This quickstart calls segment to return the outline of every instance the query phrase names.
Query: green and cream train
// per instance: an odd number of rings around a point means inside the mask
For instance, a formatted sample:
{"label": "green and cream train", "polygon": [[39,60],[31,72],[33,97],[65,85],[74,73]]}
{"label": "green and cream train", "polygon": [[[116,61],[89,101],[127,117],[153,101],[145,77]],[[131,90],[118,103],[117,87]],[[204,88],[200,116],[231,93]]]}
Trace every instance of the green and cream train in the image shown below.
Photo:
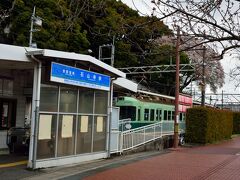
{"label": "green and cream train", "polygon": [[[153,100],[152,98],[146,98],[140,97],[142,98],[122,96],[124,97],[119,97],[115,105],[120,108],[120,119],[125,119],[130,118],[131,120],[131,128],[136,128],[148,125],[153,123],[162,122],[163,126],[163,131],[173,131],[174,127],[174,116],[175,112],[174,99],[173,97],[167,98],[157,98]],[[185,119],[186,109],[191,106],[191,98],[186,96],[180,95],[179,100],[180,105],[179,106],[179,128],[182,130],[186,129],[185,128]]]}

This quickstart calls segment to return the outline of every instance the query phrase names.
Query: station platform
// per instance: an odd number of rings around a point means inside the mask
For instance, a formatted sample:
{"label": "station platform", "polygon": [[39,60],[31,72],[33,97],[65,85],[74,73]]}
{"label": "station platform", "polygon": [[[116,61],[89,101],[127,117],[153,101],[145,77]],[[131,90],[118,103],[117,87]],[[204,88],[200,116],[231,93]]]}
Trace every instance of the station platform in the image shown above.
{"label": "station platform", "polygon": [[191,179],[196,180],[204,179],[215,180],[219,179],[223,180],[227,179],[236,180],[240,180],[240,138],[239,136],[232,139],[217,144],[201,146],[192,146],[182,147],[175,149],[169,149],[162,151],[152,151],[113,157],[106,160],[99,160],[86,163],[71,165],[63,167],[43,169],[35,171],[30,171],[23,167],[19,166],[19,176],[14,176],[7,172],[13,168],[0,168],[0,175],[6,179],[30,179],[34,180],[47,179],[68,179],[73,180],[77,179],[92,180],[139,180],[182,180]]}

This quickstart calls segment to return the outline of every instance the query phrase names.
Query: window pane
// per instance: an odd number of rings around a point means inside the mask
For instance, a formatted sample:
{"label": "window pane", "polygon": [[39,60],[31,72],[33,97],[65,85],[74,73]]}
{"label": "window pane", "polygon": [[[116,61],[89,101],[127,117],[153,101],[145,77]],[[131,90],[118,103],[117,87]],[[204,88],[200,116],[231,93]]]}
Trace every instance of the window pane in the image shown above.
{"label": "window pane", "polygon": [[92,114],[93,112],[93,102],[94,92],[93,90],[85,89],[81,89],[83,88],[79,89],[79,113],[88,113]]}
{"label": "window pane", "polygon": [[179,120],[182,121],[183,120],[183,116],[182,115],[184,114],[180,113],[179,114],[179,118],[180,116]]}
{"label": "window pane", "polygon": [[89,153],[91,152],[92,136],[92,116],[78,116],[77,139],[77,154],[85,153]]}
{"label": "window pane", "polygon": [[174,120],[175,115],[175,111],[172,111],[172,119],[170,120]]}
{"label": "window pane", "polygon": [[171,111],[168,111],[168,121],[170,121],[172,116],[171,115]]}
{"label": "window pane", "polygon": [[167,114],[168,114],[166,110],[164,110],[164,120],[167,120]]}
{"label": "window pane", "polygon": [[149,109],[145,109],[144,112],[144,120],[147,121],[149,120]]}
{"label": "window pane", "polygon": [[155,120],[154,117],[154,109],[151,109],[150,117],[150,121],[154,121]]}
{"label": "window pane", "polygon": [[184,113],[183,112],[182,117],[183,115],[182,120],[185,121],[186,114]]}
{"label": "window pane", "polygon": [[74,154],[74,133],[76,125],[75,121],[76,117],[77,116],[69,115],[61,115],[59,116],[58,133],[58,149],[57,147],[58,156],[63,156],[70,155]]}
{"label": "window pane", "polygon": [[37,159],[41,159],[50,158],[55,156],[55,153],[56,129],[57,115],[47,114],[40,114],[39,119],[39,129],[37,145]]}
{"label": "window pane", "polygon": [[77,111],[77,89],[69,88],[65,87],[61,87],[60,90],[60,112],[69,112],[76,113]]}
{"label": "window pane", "polygon": [[9,104],[6,102],[1,103],[2,106],[0,111],[1,113],[1,127],[6,128],[10,127],[9,114]]}
{"label": "window pane", "polygon": [[57,112],[58,93],[58,88],[57,86],[53,86],[49,85],[41,84],[40,101],[40,111]]}
{"label": "window pane", "polygon": [[138,110],[138,121],[142,120],[141,119],[141,112],[139,108]]}
{"label": "window pane", "polygon": [[162,110],[159,110],[159,121],[163,120],[162,119]]}
{"label": "window pane", "polygon": [[120,119],[125,119],[129,118],[133,121],[137,120],[136,119],[136,107],[132,106],[121,106],[120,109]]}
{"label": "window pane", "polygon": [[108,102],[108,92],[106,91],[95,91],[95,114],[107,114]]}
{"label": "window pane", "polygon": [[96,116],[94,119],[94,127],[93,144],[93,150],[94,152],[101,151],[105,151],[106,149],[106,133],[107,117],[100,116]]}

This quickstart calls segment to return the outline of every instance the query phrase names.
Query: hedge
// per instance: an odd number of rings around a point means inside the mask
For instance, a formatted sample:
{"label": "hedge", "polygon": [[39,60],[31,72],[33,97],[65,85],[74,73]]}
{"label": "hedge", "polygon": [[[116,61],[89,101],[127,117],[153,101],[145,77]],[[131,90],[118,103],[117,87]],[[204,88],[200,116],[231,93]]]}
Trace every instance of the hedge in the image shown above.
{"label": "hedge", "polygon": [[186,123],[186,142],[193,143],[212,143],[216,141],[220,141],[224,139],[230,139],[232,134],[233,126],[233,113],[229,111],[224,111],[222,110],[203,107],[195,107],[187,110]]}
{"label": "hedge", "polygon": [[233,134],[240,134],[240,113],[238,112],[234,112],[233,115]]}

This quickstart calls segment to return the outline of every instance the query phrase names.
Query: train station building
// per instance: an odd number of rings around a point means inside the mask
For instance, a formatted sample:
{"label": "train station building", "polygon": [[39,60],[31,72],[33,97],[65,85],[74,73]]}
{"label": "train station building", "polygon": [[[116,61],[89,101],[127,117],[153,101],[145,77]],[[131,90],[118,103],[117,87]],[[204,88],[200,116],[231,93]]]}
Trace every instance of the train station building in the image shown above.
{"label": "train station building", "polygon": [[110,150],[109,135],[110,137],[110,121],[113,91],[113,80],[120,78],[126,78],[124,73],[88,55],[79,54],[53,50],[28,48],[10,45],[0,44],[1,51],[0,56],[0,113],[1,117],[0,122],[0,149],[8,149],[6,141],[8,140],[7,131],[12,127],[30,127],[30,141],[28,166],[34,169],[44,167],[56,166],[75,163],[108,157]]}

